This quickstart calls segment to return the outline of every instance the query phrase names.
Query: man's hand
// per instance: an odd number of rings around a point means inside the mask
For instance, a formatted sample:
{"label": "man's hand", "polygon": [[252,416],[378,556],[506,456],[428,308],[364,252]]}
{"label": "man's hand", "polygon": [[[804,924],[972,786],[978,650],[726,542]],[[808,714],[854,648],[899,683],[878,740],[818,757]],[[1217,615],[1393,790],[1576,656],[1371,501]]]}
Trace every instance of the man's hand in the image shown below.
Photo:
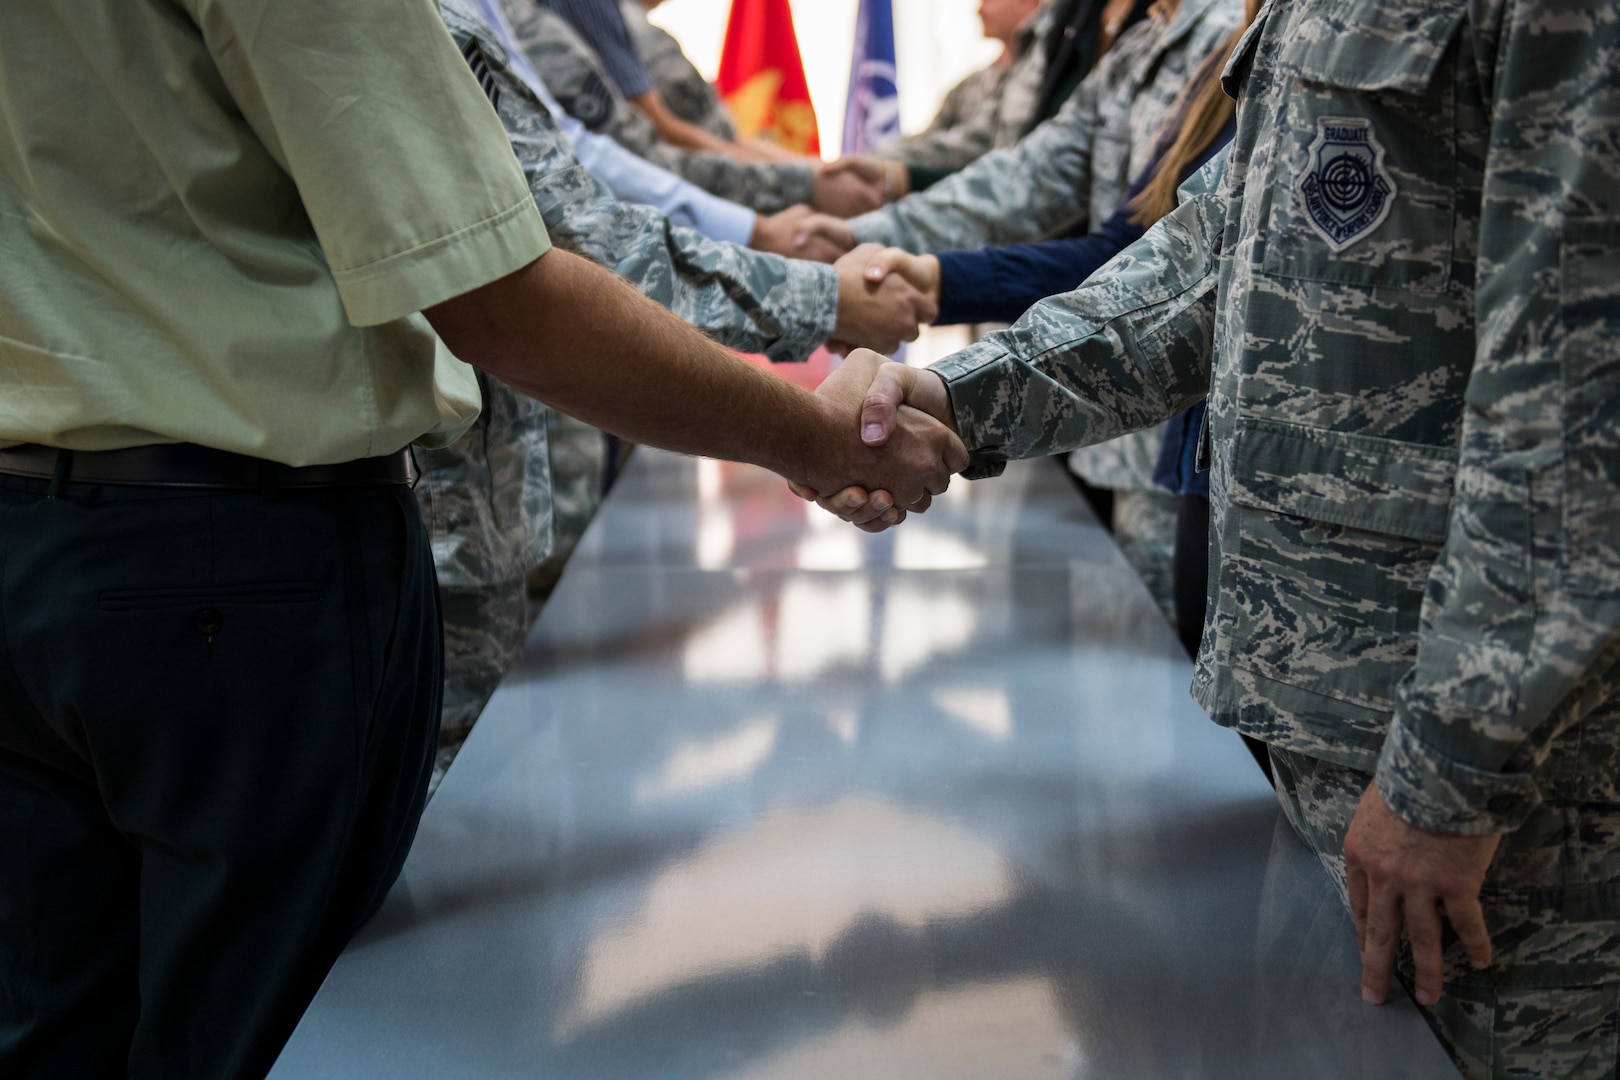
{"label": "man's hand", "polygon": [[[862,442],[871,447],[883,446],[915,414],[926,416],[954,433],[954,416],[944,381],[935,372],[886,361],[865,350],[858,350],[822,385],[825,389],[837,379],[840,392],[849,393],[849,387],[865,387],[860,400]],[[867,532],[879,532],[903,521],[907,511],[924,512],[932,499],[911,503],[899,501],[887,489],[850,486],[824,496],[812,487],[789,483],[795,494]],[[964,447],[962,454],[951,459],[953,472],[965,468],[968,460]]]}
{"label": "man's hand", "polygon": [[[849,427],[841,434],[844,444],[882,464],[875,471],[872,465],[857,473],[841,466],[843,479],[832,482],[790,482],[790,487],[803,498],[816,498],[818,490],[842,490],[861,505],[831,511],[869,531],[876,532],[903,521],[908,511],[924,512],[933,498],[947,489],[950,475],[967,466],[968,454],[953,430],[918,409],[902,406],[897,409],[887,437],[881,446],[867,446],[855,440],[855,428]],[[888,363],[875,352],[858,349],[818,387],[816,394],[844,424],[857,424],[869,390],[881,368],[903,366]],[[849,476],[857,476],[860,482],[851,485]],[[831,498],[821,504],[831,509]],[[892,483],[887,476],[900,478]]]}
{"label": "man's hand", "polygon": [[839,280],[838,319],[833,338],[841,351],[848,352],[850,347],[863,347],[887,354],[895,353],[902,341],[914,341],[919,334],[919,323],[931,322],[938,314],[937,306],[899,275],[873,278],[867,273],[870,258],[883,249],[874,244],[857,247],[835,263]]}
{"label": "man's hand", "polygon": [[941,271],[938,257],[932,254],[915,255],[898,248],[882,248],[875,244],[859,245],[845,258],[852,257],[856,251],[865,252],[863,273],[869,282],[877,283],[894,274],[902,277],[938,307],[941,295]]}
{"label": "man's hand", "polygon": [[1346,836],[1344,850],[1350,901],[1363,962],[1362,997],[1368,1004],[1384,1004],[1403,927],[1414,953],[1416,999],[1423,1005],[1435,1005],[1442,993],[1442,914],[1450,921],[1475,969],[1490,964],[1491,944],[1478,896],[1501,835],[1458,836],[1430,833],[1409,824],[1390,808],[1373,783],[1368,785]]}
{"label": "man's hand", "polygon": [[841,220],[814,213],[810,207],[800,204],[768,216],[756,216],[754,232],[749,245],[753,249],[817,262],[832,263],[855,246],[853,234]]}
{"label": "man's hand", "polygon": [[881,163],[854,156],[816,167],[811,203],[815,210],[839,218],[846,219],[881,208],[885,204],[886,170]]}

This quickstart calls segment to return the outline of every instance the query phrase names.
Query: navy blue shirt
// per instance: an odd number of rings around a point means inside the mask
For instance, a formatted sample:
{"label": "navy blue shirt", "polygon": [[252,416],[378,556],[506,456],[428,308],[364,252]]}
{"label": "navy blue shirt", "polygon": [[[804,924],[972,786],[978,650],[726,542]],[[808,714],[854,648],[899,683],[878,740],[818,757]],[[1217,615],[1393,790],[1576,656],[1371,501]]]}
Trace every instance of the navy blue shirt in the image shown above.
{"label": "navy blue shirt", "polygon": [[654,89],[654,82],[639,53],[616,0],[537,0],[566,20],[597,55],[604,69],[626,99],[636,98]]}

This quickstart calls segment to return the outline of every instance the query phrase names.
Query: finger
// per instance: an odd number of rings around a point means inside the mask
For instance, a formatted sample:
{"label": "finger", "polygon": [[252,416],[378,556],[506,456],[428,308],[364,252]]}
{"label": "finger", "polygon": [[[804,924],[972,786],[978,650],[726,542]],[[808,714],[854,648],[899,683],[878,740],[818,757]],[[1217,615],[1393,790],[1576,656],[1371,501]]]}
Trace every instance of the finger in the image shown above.
{"label": "finger", "polygon": [[1477,969],[1488,967],[1492,958],[1492,944],[1481,906],[1477,896],[1456,895],[1445,898],[1444,911],[1453,928],[1464,946],[1471,965]]}
{"label": "finger", "polygon": [[1357,866],[1350,866],[1347,859],[1347,886],[1351,912],[1356,932],[1358,944],[1358,953],[1364,956],[1366,945],[1366,927],[1368,911],[1368,876]]}
{"label": "finger", "polygon": [[885,491],[872,492],[871,498],[858,509],[845,515],[843,519],[854,525],[863,525],[882,521],[892,517],[897,508],[893,496]]}
{"label": "finger", "polygon": [[953,474],[959,473],[968,468],[971,461],[971,457],[962,440],[951,432],[943,455],[943,459],[946,469]]}
{"label": "finger", "polygon": [[908,253],[892,248],[883,248],[872,254],[867,260],[863,275],[869,282],[880,282],[893,273],[899,272],[903,274],[909,257]]}
{"label": "finger", "polygon": [[880,533],[903,522],[907,516],[907,512],[902,510],[891,510],[889,514],[869,522],[861,523],[856,523],[856,527],[868,533]]}
{"label": "finger", "polygon": [[862,440],[869,446],[881,446],[886,443],[898,422],[899,408],[904,401],[908,390],[907,377],[912,370],[902,365],[889,363],[880,367],[862,402],[861,421]]}
{"label": "finger", "polygon": [[794,495],[807,502],[817,502],[819,499],[819,493],[805,486],[790,480],[787,484],[790,490]]}
{"label": "finger", "polygon": [[1388,999],[1388,988],[1402,926],[1402,917],[1399,899],[1394,891],[1376,881],[1370,881],[1368,914],[1363,952],[1362,999],[1369,1004],[1383,1004]]}
{"label": "finger", "polygon": [[912,300],[913,312],[918,322],[924,324],[932,324],[939,316],[939,307],[930,297],[920,291],[915,291]]}
{"label": "finger", "polygon": [[837,219],[821,215],[809,220],[804,231],[805,237],[814,236],[838,247],[841,253],[851,251],[856,245],[856,239],[848,224]]}
{"label": "finger", "polygon": [[930,507],[934,497],[929,493],[925,492],[920,498],[904,507],[904,510],[908,513],[924,513]]}
{"label": "finger", "polygon": [[839,246],[825,239],[812,237],[803,242],[795,242],[793,257],[808,261],[833,264],[849,250]]}
{"label": "finger", "polygon": [[1406,894],[1403,911],[1406,934],[1411,945],[1415,970],[1414,995],[1419,1004],[1431,1006],[1437,1003],[1443,990],[1442,929],[1438,899],[1428,894],[1420,892]]}
{"label": "finger", "polygon": [[841,491],[835,495],[817,501],[822,508],[846,521],[863,510],[870,501],[870,494],[864,489],[852,486]]}

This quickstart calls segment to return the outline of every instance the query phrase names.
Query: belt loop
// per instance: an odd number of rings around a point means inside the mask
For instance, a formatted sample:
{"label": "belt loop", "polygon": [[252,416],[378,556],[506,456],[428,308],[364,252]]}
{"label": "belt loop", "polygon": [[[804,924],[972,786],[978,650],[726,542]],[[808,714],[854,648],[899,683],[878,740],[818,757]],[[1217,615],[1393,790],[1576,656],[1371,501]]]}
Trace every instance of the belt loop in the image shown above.
{"label": "belt loop", "polygon": [[73,451],[69,449],[58,449],[51,480],[47,493],[47,498],[54,500],[60,498],[64,486],[71,470],[73,455]]}

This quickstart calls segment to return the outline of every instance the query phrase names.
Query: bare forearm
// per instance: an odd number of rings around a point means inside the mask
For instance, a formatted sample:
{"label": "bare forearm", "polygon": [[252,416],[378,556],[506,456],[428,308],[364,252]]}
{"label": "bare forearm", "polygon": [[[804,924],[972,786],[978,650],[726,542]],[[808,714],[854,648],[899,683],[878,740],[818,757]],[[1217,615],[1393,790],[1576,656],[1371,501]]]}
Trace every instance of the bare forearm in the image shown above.
{"label": "bare forearm", "polygon": [[675,451],[751,462],[792,478],[804,475],[825,422],[812,395],[730,354],[608,272],[568,253],[555,250],[510,276],[427,312],[428,318],[452,352],[521,391],[596,426],[635,441]]}
{"label": "bare forearm", "polygon": [[670,110],[655,90],[629,100],[631,105],[644,114],[655,125],[661,139],[672,145],[689,149],[731,154],[737,149],[734,145],[679,117]]}

